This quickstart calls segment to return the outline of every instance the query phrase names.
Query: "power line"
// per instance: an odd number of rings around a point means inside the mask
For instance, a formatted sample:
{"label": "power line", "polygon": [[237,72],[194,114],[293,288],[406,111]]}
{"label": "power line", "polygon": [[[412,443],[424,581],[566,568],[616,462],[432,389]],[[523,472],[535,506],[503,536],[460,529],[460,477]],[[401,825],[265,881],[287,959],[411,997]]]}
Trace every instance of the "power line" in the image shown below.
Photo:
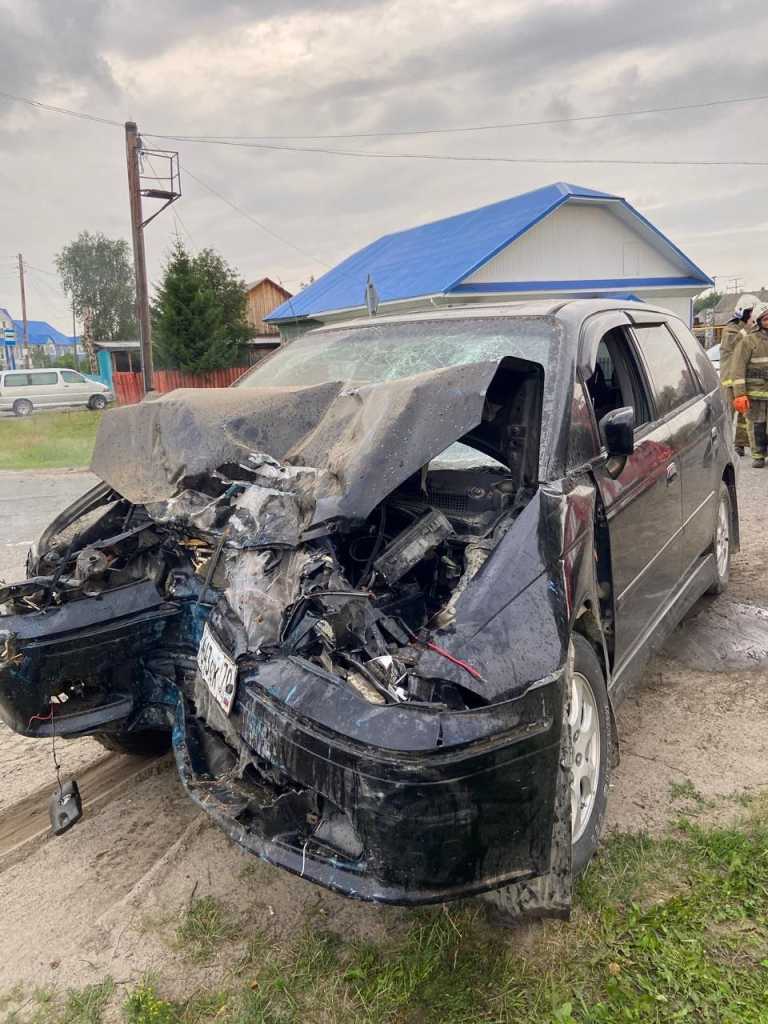
{"label": "power line", "polygon": [[[290,153],[315,153],[341,157],[353,157],[372,160],[422,160],[455,161],[466,163],[541,164],[598,165],[638,167],[767,167],[768,161],[742,160],[640,160],[576,159],[545,157],[498,157],[449,154],[397,153],[370,153],[348,150],[339,150],[318,146],[286,146],[245,140],[250,136],[216,136],[165,134],[158,132],[141,132],[145,137],[169,139],[178,142],[197,142]],[[699,103],[687,103],[674,106],[657,106],[636,111],[620,111],[610,114],[586,114],[563,118],[552,118],[540,121],[525,121],[444,129],[431,128],[384,132],[365,132],[343,135],[252,136],[256,138],[308,138],[353,138],[382,137],[386,135],[438,134],[463,131],[488,131],[493,129],[534,127],[582,121],[598,121],[610,118],[633,117],[644,114],[657,114],[704,109],[736,103],[757,102],[768,98],[767,94],[754,96],[738,96],[728,99],[714,99]],[[37,109],[119,128],[123,127],[122,123],[31,98],[0,90],[0,96],[33,106]],[[268,233],[272,233],[264,225],[258,224]],[[285,243],[279,236],[272,236]]]}
{"label": "power line", "polygon": [[194,180],[199,185],[218,198],[236,212],[243,216],[273,238],[281,242],[307,258],[330,269],[331,265],[312,254],[275,232],[213,187],[205,182],[185,167],[185,174]]}
{"label": "power line", "polygon": [[73,117],[84,120],[100,123],[111,126],[124,127],[120,122],[83,112],[71,110],[72,109],[47,104],[32,98],[25,97],[0,90],[0,97],[18,102],[43,110]]}
{"label": "power line", "polygon": [[520,164],[564,165],[670,166],[675,167],[689,166],[702,167],[768,167],[768,161],[753,160],[649,159],[645,160],[612,158],[517,157],[484,155],[414,153],[348,150],[319,147],[290,146],[264,143],[228,141],[167,135],[155,137],[178,142],[210,144],[269,151],[307,153],[373,159],[397,160],[401,159],[435,161]]}
{"label": "power line", "polygon": [[[450,134],[548,126],[587,121],[595,121],[661,113],[680,112],[768,100],[768,94],[753,96],[721,99],[689,104],[569,116],[547,119],[472,125],[455,127],[403,129],[333,134],[293,135],[256,135],[252,136],[230,135],[226,136],[208,135],[171,136],[178,141],[296,141],[356,139]],[[169,138],[169,136],[144,132],[147,137]]]}

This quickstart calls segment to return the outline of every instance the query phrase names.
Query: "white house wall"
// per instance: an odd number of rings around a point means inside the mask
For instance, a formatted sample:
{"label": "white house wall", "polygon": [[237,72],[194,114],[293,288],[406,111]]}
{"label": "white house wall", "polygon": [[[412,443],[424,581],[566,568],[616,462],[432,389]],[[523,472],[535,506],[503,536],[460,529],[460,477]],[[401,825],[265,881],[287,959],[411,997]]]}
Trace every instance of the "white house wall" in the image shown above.
{"label": "white house wall", "polygon": [[482,284],[503,282],[581,280],[585,281],[624,278],[684,276],[687,271],[663,254],[605,206],[587,202],[569,201],[541,221],[461,283]]}

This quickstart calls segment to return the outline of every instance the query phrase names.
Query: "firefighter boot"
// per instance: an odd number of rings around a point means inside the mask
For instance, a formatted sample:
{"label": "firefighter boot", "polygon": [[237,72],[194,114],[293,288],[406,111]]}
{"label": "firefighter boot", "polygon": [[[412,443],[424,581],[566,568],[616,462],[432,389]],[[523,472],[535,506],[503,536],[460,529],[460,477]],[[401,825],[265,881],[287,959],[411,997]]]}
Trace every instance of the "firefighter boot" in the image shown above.
{"label": "firefighter boot", "polygon": [[752,452],[752,467],[761,469],[766,467],[766,450],[768,447],[768,433],[765,422],[753,422],[754,439],[755,443]]}

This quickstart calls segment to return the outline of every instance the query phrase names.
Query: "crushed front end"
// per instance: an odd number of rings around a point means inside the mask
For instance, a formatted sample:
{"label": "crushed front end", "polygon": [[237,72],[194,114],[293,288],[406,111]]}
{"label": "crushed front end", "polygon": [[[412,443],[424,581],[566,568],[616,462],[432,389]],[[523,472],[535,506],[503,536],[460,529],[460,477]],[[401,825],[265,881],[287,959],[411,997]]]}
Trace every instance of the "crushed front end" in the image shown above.
{"label": "crushed front end", "polygon": [[[417,462],[378,484],[386,493],[349,510],[350,487],[325,465],[310,465],[295,442],[279,459],[251,447],[235,459],[219,453],[208,473],[174,472],[168,488],[100,485],[53,523],[30,558],[29,579],[0,590],[0,715],[13,729],[31,736],[107,734],[118,740],[170,729],[181,780],[191,797],[242,847],[307,879],[357,898],[404,904],[432,903],[539,878],[568,864],[555,819],[564,785],[563,714],[566,687],[567,617],[563,562],[546,554],[564,497],[537,486],[526,425],[537,403],[539,380],[532,366],[507,375],[505,417],[484,415],[480,449],[489,453],[494,430],[507,446],[505,462],[459,447],[437,458],[446,442],[439,434],[413,456]],[[480,407],[486,412],[498,378],[486,368]],[[473,441],[466,423],[458,436]]]}

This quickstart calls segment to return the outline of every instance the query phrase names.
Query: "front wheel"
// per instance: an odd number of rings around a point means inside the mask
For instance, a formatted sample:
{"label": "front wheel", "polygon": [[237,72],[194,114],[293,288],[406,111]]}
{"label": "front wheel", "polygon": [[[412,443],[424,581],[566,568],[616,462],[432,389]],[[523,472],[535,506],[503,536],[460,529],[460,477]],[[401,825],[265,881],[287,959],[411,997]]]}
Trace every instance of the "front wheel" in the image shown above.
{"label": "front wheel", "polygon": [[103,395],[93,395],[88,402],[88,406],[91,410],[100,411],[106,407],[107,401]]}
{"label": "front wheel", "polygon": [[571,689],[566,712],[572,747],[572,757],[570,785],[572,840],[572,872],[575,878],[584,871],[597,848],[606,808],[609,782],[612,733],[612,724],[605,680],[600,662],[593,648],[583,636],[573,634],[573,660],[570,685]]}
{"label": "front wheel", "polygon": [[109,751],[142,756],[157,756],[163,754],[169,750],[171,745],[171,732],[163,730],[152,730],[148,729],[124,733],[95,733],[93,738]]}
{"label": "front wheel", "polygon": [[33,410],[33,405],[29,400],[23,399],[19,399],[14,402],[13,407],[13,413],[18,417],[25,417],[30,415]]}
{"label": "front wheel", "polygon": [[715,577],[707,592],[714,595],[722,594],[726,589],[729,581],[731,554],[731,539],[732,509],[730,493],[726,484],[721,481],[719,490],[713,535],[712,548],[715,564]]}

